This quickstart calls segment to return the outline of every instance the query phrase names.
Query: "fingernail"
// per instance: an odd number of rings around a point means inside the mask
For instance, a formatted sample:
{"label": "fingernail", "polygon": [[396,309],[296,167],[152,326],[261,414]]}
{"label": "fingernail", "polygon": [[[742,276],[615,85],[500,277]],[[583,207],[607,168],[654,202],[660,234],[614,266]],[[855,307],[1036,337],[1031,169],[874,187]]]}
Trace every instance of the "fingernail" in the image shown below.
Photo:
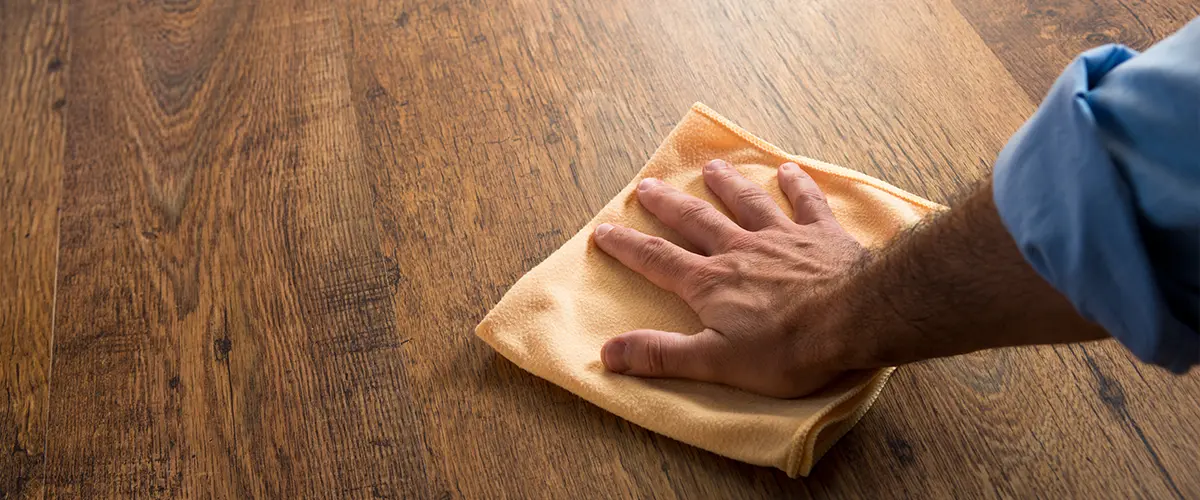
{"label": "fingernail", "polygon": [[727,163],[719,159],[715,159],[706,164],[705,169],[706,171],[713,172],[717,171],[726,167]]}
{"label": "fingernail", "polygon": [[780,168],[784,171],[791,173],[795,172],[799,170],[799,166],[796,164],[791,162],[787,162],[782,164]]}
{"label": "fingernail", "polygon": [[627,345],[624,340],[612,340],[605,344],[602,350],[602,356],[604,363],[609,371],[619,373],[623,373],[629,370],[629,365],[626,359],[625,353]]}
{"label": "fingernail", "polygon": [[603,223],[598,226],[595,230],[595,236],[602,236],[606,234],[611,231],[615,227],[612,225],[607,223]]}
{"label": "fingernail", "polygon": [[659,179],[651,178],[644,178],[638,185],[638,191],[644,191],[660,183]]}

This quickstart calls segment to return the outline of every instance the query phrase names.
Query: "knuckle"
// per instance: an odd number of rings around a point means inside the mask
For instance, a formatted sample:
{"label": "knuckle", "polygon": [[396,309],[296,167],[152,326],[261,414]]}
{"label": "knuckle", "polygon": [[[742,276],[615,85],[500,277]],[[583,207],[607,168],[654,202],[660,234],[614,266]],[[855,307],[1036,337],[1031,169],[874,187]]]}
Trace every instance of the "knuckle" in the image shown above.
{"label": "knuckle", "polygon": [[715,259],[698,268],[692,273],[691,282],[692,297],[695,299],[703,299],[711,296],[723,288],[730,281],[730,273],[728,265],[720,260]]}
{"label": "knuckle", "polygon": [[724,284],[738,284],[744,281],[747,275],[749,264],[743,259],[727,259],[723,261],[722,274]]}
{"label": "knuckle", "polygon": [[678,214],[680,222],[699,222],[707,218],[709,206],[705,202],[698,200],[687,200],[679,205]]}
{"label": "knuckle", "polygon": [[756,234],[749,232],[744,232],[731,236],[726,242],[726,250],[747,250],[753,248],[757,245],[758,236]]}
{"label": "knuckle", "polygon": [[736,192],[735,196],[735,200],[740,203],[748,205],[759,205],[770,201],[766,192],[759,189],[746,187],[748,188],[743,188]]}
{"label": "knuckle", "polygon": [[637,246],[636,252],[639,259],[649,265],[654,265],[661,264],[665,259],[670,243],[663,239],[658,237],[651,237]]}
{"label": "knuckle", "polygon": [[823,192],[815,186],[806,186],[801,188],[798,194],[799,197],[821,202],[824,203],[826,198]]}
{"label": "knuckle", "polygon": [[668,244],[664,239],[657,237],[650,237],[644,241],[640,247],[643,252],[647,255],[660,255],[665,251]]}
{"label": "knuckle", "polygon": [[648,373],[654,375],[659,375],[664,373],[665,361],[665,351],[661,338],[650,338],[644,344],[646,367]]}

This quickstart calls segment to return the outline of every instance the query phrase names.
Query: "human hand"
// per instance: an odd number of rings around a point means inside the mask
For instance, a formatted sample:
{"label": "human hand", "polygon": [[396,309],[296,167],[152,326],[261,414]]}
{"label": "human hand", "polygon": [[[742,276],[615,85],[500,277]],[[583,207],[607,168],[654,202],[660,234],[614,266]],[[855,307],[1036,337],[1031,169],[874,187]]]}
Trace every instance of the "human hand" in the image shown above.
{"label": "human hand", "polygon": [[705,329],[694,334],[648,330],[630,331],[607,341],[602,350],[603,361],[608,370],[633,376],[679,378],[719,383],[774,397],[799,397],[815,391],[842,372],[853,368],[840,361],[851,342],[832,326],[833,311],[840,302],[839,284],[855,264],[867,255],[866,250],[838,224],[815,181],[792,162],[779,166],[778,183],[795,210],[791,221],[766,192],[723,161],[715,159],[704,167],[704,181],[738,219],[736,223],[707,203],[654,179],[644,179],[636,190],[641,204],[703,253],[692,253],[663,239],[606,223],[595,228],[594,239],[599,248],[658,286],[678,295],[697,313]]}

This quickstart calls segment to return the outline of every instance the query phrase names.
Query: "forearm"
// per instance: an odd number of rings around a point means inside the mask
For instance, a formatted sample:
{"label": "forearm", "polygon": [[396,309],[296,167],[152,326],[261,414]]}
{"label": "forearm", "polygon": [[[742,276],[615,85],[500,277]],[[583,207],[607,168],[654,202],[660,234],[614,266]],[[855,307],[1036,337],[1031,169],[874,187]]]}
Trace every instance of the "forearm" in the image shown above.
{"label": "forearm", "polygon": [[997,347],[1086,341],[1107,337],[1106,331],[1079,316],[1067,299],[1044,281],[1025,261],[998,216],[989,182],[978,186],[953,209],[922,222],[873,255],[847,279],[833,316],[846,341],[841,353],[851,368],[869,368],[900,364]]}

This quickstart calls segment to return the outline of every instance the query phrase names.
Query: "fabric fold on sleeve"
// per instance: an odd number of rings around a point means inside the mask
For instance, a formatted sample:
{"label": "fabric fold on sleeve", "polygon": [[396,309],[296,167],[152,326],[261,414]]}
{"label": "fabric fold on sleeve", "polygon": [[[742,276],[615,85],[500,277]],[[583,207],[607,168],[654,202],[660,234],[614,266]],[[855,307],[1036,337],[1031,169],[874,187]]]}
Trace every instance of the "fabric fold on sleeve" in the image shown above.
{"label": "fabric fold on sleeve", "polygon": [[994,175],[994,197],[1001,217],[1028,262],[1048,282],[1067,297],[1084,317],[1099,324],[1141,359],[1183,373],[1200,360],[1200,336],[1197,332],[1200,238],[1200,103],[1200,23],[1196,22],[1141,56],[1126,47],[1110,45],[1084,52],[1062,73],[1033,117],[1013,137],[997,159]]}

